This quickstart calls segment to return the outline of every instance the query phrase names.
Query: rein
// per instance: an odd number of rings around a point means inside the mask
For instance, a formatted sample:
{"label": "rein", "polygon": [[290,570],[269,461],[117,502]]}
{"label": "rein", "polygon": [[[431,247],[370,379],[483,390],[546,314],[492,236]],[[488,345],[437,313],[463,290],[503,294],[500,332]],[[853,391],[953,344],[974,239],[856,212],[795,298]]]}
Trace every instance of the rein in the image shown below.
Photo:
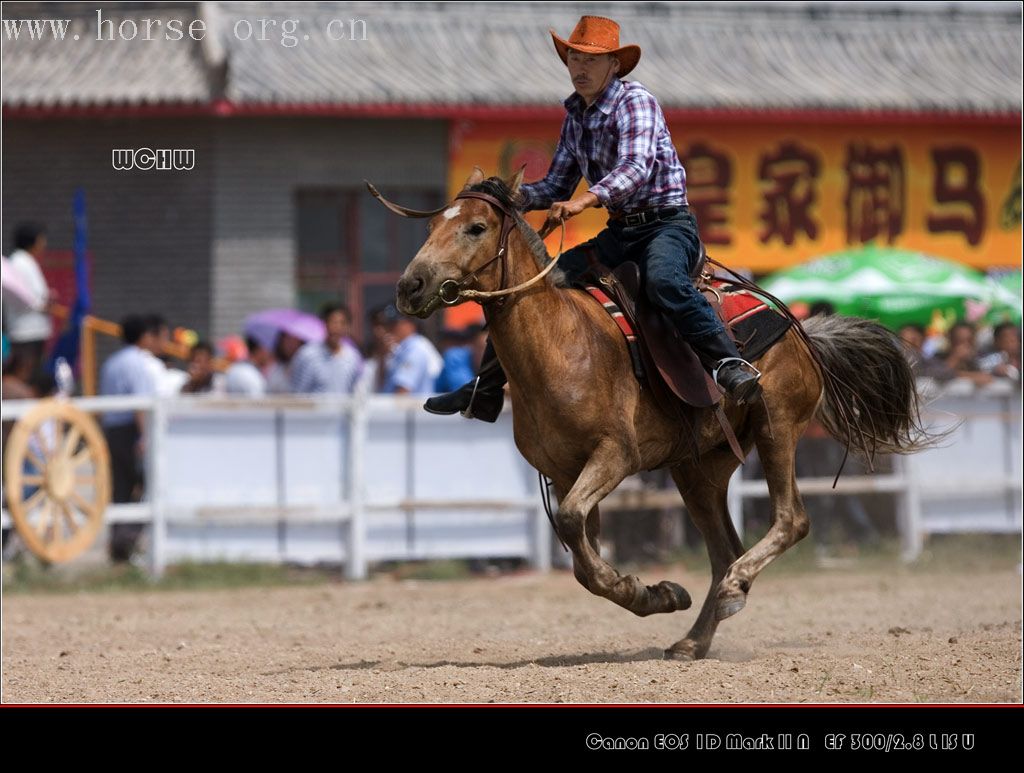
{"label": "rein", "polygon": [[[486,302],[496,299],[499,307],[503,304],[507,296],[525,289],[540,281],[555,267],[563,252],[565,229],[565,221],[561,221],[561,233],[558,253],[536,276],[511,288],[504,287],[508,271],[507,263],[508,253],[508,238],[516,222],[516,215],[496,197],[482,192],[465,190],[456,195],[455,200],[473,198],[485,201],[502,213],[502,219],[496,255],[482,265],[457,280],[449,279],[442,282],[435,294],[430,296],[418,312],[422,312],[438,301],[447,306],[453,306],[465,300],[475,300]],[[478,274],[499,259],[501,260],[501,278],[498,290],[490,291],[468,289],[464,286],[476,279]],[[394,204],[383,197],[371,183],[364,181],[372,195],[390,210],[404,217],[417,218],[433,217],[447,209],[449,205],[430,211],[413,210]]]}

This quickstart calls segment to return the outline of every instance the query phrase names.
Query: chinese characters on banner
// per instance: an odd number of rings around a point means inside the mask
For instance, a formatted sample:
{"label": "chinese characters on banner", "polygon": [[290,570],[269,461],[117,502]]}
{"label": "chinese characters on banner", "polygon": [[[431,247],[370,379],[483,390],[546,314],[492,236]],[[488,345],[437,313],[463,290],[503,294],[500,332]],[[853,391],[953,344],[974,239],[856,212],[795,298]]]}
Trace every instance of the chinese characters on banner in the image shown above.
{"label": "chinese characters on banner", "polygon": [[765,184],[762,194],[762,209],[759,216],[762,226],[758,233],[759,242],[766,244],[777,235],[787,245],[793,245],[797,233],[801,233],[813,240],[818,238],[819,226],[811,212],[812,206],[816,204],[818,183],[822,165],[818,156],[812,151],[792,142],[786,142],[779,146],[778,152],[761,155],[757,177]]}
{"label": "chinese characters on banner", "polygon": [[[736,267],[766,272],[851,246],[874,243],[920,250],[983,268],[1021,264],[1021,177],[1019,125],[904,125],[855,127],[783,124],[761,126],[709,125],[676,126],[670,121],[674,142],[687,172],[688,199],[711,255]],[[527,162],[527,181],[544,176],[559,128],[537,123],[491,125],[482,122],[466,128],[452,154],[451,184],[456,191],[476,164],[491,174],[506,174]],[[590,238],[605,226],[604,210],[590,210],[572,221],[571,245]]]}

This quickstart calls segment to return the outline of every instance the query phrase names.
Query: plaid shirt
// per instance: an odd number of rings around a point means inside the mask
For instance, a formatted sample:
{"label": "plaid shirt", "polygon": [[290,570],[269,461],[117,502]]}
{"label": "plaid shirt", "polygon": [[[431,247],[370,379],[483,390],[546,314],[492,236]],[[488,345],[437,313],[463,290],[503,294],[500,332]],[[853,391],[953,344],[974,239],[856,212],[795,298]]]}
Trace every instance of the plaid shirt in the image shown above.
{"label": "plaid shirt", "polygon": [[677,155],[661,110],[654,96],[639,82],[626,82],[614,77],[603,95],[588,108],[580,95],[575,93],[564,101],[567,113],[549,171],[543,180],[522,186],[520,190],[524,211],[549,208],[554,201],[569,201],[582,176],[593,182],[589,187],[610,214],[666,206],[687,205],[685,171]]}

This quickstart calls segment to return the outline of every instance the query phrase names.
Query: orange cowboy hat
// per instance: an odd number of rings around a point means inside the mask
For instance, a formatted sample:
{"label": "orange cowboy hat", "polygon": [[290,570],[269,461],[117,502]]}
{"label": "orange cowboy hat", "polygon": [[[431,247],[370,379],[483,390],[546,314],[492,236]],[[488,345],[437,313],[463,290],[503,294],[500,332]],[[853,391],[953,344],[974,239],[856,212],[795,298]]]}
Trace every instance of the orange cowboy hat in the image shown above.
{"label": "orange cowboy hat", "polygon": [[569,49],[591,54],[612,54],[620,60],[620,69],[616,77],[623,77],[635,68],[641,56],[641,48],[636,45],[619,46],[619,24],[610,19],[597,16],[582,16],[568,40],[560,39],[553,29],[549,29],[557,52],[563,63],[567,64],[567,54]]}

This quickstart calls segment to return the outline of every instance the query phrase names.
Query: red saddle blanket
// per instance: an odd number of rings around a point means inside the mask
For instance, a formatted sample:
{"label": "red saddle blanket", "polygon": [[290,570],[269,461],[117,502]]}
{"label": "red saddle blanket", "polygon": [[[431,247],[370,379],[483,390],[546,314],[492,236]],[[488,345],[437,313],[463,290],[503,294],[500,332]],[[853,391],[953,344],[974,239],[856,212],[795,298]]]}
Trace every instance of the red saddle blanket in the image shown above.
{"label": "red saddle blanket", "polygon": [[732,325],[770,308],[761,299],[748,292],[739,290],[730,292],[727,288],[731,286],[725,281],[713,281],[710,286],[721,294],[722,301],[721,305],[722,311],[721,316],[727,325]]}
{"label": "red saddle blanket", "polygon": [[[649,304],[640,292],[639,268],[633,263],[625,263],[612,272],[601,266],[592,266],[592,282],[584,287],[611,315],[626,339],[637,377],[648,381],[660,402],[671,401],[673,395],[691,406],[708,407],[720,401],[721,393],[701,365],[696,355],[664,315]],[[705,295],[735,341],[744,358],[752,362],[762,356],[788,329],[790,321],[774,311],[760,298],[725,281],[713,281],[710,287],[701,287]]]}
{"label": "red saddle blanket", "polygon": [[782,337],[791,325],[790,320],[778,313],[757,296],[726,281],[713,281],[712,286],[722,299],[720,316],[734,339],[741,354],[750,362],[756,361]]}

